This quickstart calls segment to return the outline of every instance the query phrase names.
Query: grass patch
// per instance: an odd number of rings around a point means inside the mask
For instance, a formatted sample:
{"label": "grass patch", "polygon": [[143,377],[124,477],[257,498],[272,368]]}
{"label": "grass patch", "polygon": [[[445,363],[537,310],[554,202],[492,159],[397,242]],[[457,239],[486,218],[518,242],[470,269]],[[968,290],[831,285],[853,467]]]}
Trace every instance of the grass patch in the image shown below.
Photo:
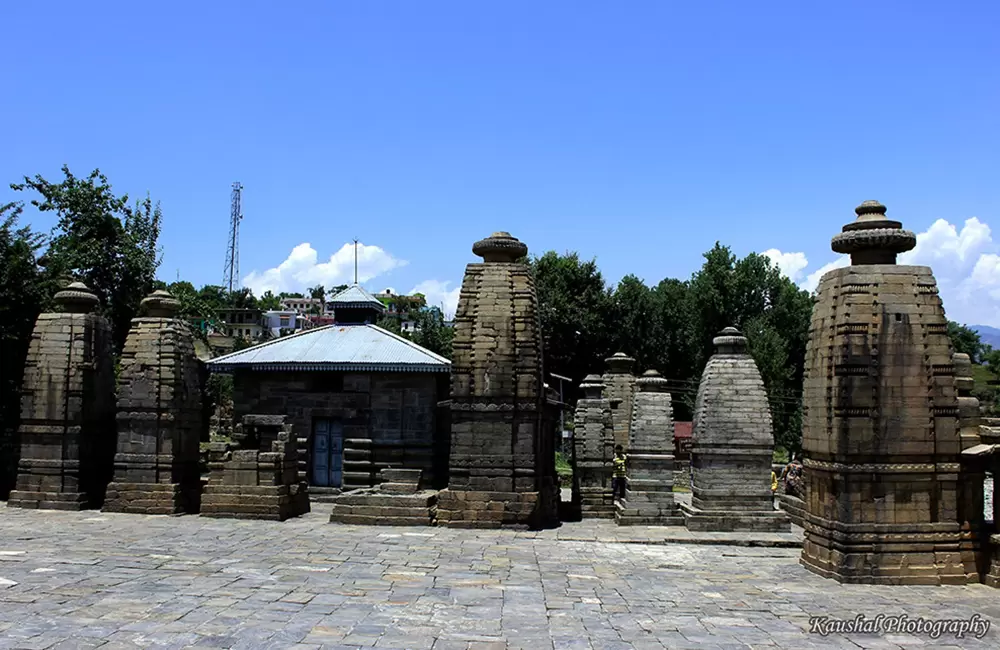
{"label": "grass patch", "polygon": [[567,479],[571,478],[573,473],[571,465],[562,452],[555,452],[555,463],[557,475],[562,479]]}

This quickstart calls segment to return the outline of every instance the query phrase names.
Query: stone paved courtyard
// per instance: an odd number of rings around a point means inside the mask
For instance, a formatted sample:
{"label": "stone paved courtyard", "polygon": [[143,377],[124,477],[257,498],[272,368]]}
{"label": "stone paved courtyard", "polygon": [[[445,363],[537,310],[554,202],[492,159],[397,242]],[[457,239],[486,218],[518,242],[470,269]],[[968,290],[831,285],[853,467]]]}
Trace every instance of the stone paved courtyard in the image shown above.
{"label": "stone paved courtyard", "polygon": [[616,531],[612,523],[587,521],[537,533],[419,528],[369,528],[330,524],[321,504],[313,514],[283,523],[116,514],[27,511],[0,508],[0,648],[262,647],[468,649],[617,649],[790,647],[881,648],[997,647],[1000,632],[992,628],[982,640],[901,635],[821,636],[807,632],[812,614],[849,619],[860,613],[966,619],[977,613],[994,624],[1000,623],[1000,597],[988,587],[891,587],[845,586],[813,576],[798,565],[798,549],[677,544],[659,545],[577,540],[604,539]]}

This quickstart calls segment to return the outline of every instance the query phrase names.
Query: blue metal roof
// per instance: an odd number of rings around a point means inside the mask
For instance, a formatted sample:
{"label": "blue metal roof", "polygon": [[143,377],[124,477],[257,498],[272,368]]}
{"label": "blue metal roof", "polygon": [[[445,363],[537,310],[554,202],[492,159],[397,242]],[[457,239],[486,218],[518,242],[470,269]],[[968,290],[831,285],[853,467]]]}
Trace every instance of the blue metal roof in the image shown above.
{"label": "blue metal roof", "polygon": [[347,307],[357,308],[360,307],[373,308],[379,310],[380,312],[385,310],[383,303],[365,290],[359,285],[355,284],[334,295],[328,302],[333,306],[335,311],[338,306],[342,308]]}
{"label": "blue metal roof", "polygon": [[280,338],[210,360],[207,365],[211,371],[230,371],[238,369],[261,370],[355,371],[378,372],[450,372],[450,361],[402,337],[371,324],[343,325],[335,324]]}

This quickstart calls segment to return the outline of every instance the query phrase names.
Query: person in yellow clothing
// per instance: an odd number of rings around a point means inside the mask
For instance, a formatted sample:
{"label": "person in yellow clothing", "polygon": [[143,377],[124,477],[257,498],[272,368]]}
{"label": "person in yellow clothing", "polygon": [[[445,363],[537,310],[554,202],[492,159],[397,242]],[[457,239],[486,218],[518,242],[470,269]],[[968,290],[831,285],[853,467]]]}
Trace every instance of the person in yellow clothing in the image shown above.
{"label": "person in yellow clothing", "polygon": [[612,479],[613,499],[625,498],[627,456],[624,454],[623,445],[616,445],[613,461],[613,475]]}
{"label": "person in yellow clothing", "polygon": [[776,499],[776,495],[778,487],[778,478],[775,472],[772,467],[771,476],[771,481],[772,503],[773,506],[776,510],[778,507]]}

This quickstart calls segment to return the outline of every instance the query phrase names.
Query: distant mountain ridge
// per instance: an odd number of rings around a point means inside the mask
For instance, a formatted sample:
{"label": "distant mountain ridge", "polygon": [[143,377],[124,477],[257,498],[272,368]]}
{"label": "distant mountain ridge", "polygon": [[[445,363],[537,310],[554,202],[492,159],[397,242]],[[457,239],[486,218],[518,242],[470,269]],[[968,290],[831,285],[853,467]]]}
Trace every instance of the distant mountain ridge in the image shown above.
{"label": "distant mountain ridge", "polygon": [[970,325],[969,328],[975,331],[979,334],[981,342],[989,345],[994,348],[1000,348],[1000,329],[989,326],[981,325]]}

